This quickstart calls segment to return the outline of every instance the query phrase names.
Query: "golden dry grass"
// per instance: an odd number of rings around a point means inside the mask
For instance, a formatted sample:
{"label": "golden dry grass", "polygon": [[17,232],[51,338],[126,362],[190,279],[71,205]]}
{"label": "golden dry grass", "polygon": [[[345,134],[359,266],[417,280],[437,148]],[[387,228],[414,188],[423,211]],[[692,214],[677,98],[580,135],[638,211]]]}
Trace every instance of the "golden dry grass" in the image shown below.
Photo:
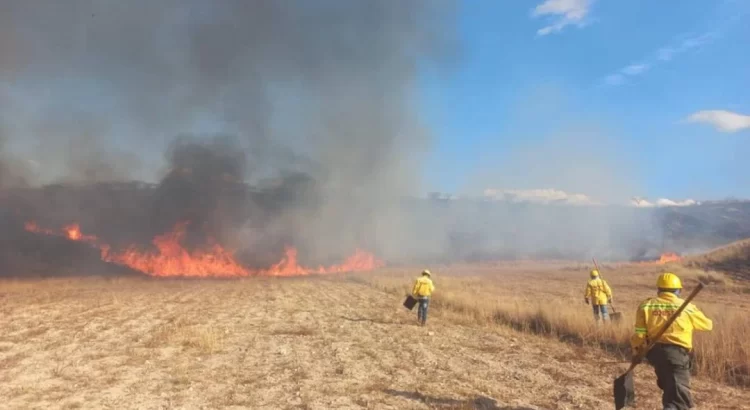
{"label": "golden dry grass", "polygon": [[[581,320],[591,315],[580,299],[580,272],[545,268],[465,266],[451,270],[436,269],[438,290],[427,327],[416,327],[414,313],[403,309],[401,291],[412,280],[411,270],[393,270],[354,275],[307,278],[259,278],[233,281],[162,280],[131,278],[101,279],[0,280],[0,395],[3,409],[98,408],[194,408],[415,409],[595,409],[611,407],[611,381],[627,364],[599,348],[584,344],[563,343],[546,337],[515,331],[496,315],[502,308],[515,309],[511,319],[533,312],[533,305],[548,299],[555,313],[569,304]],[[700,377],[695,382],[695,393],[701,409],[739,409],[750,402],[750,392]],[[644,365],[635,371],[640,408],[658,408],[659,396],[652,371]],[[621,277],[615,290],[623,302],[642,293],[638,279]],[[548,279],[521,293],[517,288],[530,271]],[[550,329],[564,329],[549,307],[542,312]],[[729,287],[716,297],[738,301]],[[608,333],[590,326],[590,332]]]}
{"label": "golden dry grass", "polygon": [[[671,271],[683,277],[687,290],[699,280],[709,285],[694,302],[714,321],[714,331],[705,333],[696,332],[695,345],[698,374],[733,385],[750,386],[750,306],[747,299],[748,286],[734,282],[721,273],[687,268],[676,264],[669,265],[625,264],[601,267],[605,278],[613,289],[615,310],[622,313],[623,319],[620,323],[610,323],[606,326],[598,326],[593,319],[590,307],[584,304],[583,293],[590,267],[583,265],[578,266],[526,264],[502,264],[470,267],[446,268],[435,279],[439,290],[434,297],[433,306],[460,314],[465,323],[506,325],[516,330],[546,335],[563,341],[585,346],[596,346],[620,358],[630,358],[629,340],[632,334],[635,311],[641,300],[654,295],[656,276],[663,271]],[[375,276],[361,275],[360,279],[384,291],[397,295],[407,294],[414,273],[390,269],[386,274]]]}
{"label": "golden dry grass", "polygon": [[726,272],[726,274],[735,278],[750,279],[750,239],[745,239],[717,248],[703,254],[689,257],[683,262],[686,266],[703,269],[711,269]]}

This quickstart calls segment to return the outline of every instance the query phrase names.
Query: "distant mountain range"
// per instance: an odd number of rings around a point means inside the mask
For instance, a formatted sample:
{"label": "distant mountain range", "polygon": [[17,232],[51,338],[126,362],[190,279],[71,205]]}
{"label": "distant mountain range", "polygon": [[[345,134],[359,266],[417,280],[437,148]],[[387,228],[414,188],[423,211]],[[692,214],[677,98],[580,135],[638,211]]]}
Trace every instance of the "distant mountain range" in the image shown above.
{"label": "distant mountain range", "polygon": [[741,239],[750,238],[750,200],[720,200],[699,202],[693,200],[675,201],[664,199],[651,202],[636,197],[629,204],[611,205],[598,203],[583,195],[553,190],[501,191],[488,190],[483,197],[468,198],[436,193],[429,194],[425,200],[438,220],[458,219],[464,223],[452,224],[453,235],[471,243],[462,243],[464,250],[472,249],[477,258],[517,254],[527,257],[555,257],[579,259],[593,256],[621,260],[642,260],[657,259],[661,253],[695,254]]}
{"label": "distant mountain range", "polygon": [[703,244],[720,245],[750,237],[750,201],[734,200],[708,201],[695,205],[678,207],[667,207],[659,208],[654,211],[665,232],[671,240],[683,244]]}

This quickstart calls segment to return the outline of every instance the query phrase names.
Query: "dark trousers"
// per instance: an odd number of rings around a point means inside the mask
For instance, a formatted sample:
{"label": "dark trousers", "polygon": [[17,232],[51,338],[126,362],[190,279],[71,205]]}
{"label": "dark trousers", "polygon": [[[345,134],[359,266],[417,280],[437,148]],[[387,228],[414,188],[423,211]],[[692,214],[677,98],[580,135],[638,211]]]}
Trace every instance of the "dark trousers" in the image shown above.
{"label": "dark trousers", "polygon": [[417,310],[418,317],[418,321],[422,324],[426,324],[428,305],[429,307],[429,298],[425,297],[421,297],[419,298],[418,299],[418,312]]}
{"label": "dark trousers", "polygon": [[663,409],[668,410],[688,410],[694,407],[690,389],[690,372],[692,365],[691,357],[687,349],[675,345],[661,344],[656,344],[647,355],[648,362],[654,367],[657,378],[658,387],[663,391],[662,398]]}

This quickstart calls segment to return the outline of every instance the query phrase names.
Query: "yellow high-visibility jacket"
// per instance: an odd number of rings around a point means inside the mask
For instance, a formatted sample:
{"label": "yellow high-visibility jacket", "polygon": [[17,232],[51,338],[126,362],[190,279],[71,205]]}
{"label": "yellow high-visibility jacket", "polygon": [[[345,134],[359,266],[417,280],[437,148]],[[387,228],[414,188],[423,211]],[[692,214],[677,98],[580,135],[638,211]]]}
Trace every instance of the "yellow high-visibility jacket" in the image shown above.
{"label": "yellow high-visibility jacket", "polygon": [[608,303],[608,299],[612,297],[612,293],[610,288],[607,282],[600,278],[596,278],[590,280],[587,284],[585,292],[585,298],[591,300],[592,305],[605,305]]}
{"label": "yellow high-visibility jacket", "polygon": [[429,277],[423,276],[416,279],[412,292],[413,297],[429,297],[433,293],[435,288],[432,281]]}
{"label": "yellow high-visibility jacket", "polygon": [[[645,346],[650,337],[656,334],[662,326],[684,301],[671,292],[661,292],[657,297],[648,299],[641,303],[636,313],[635,332],[631,339],[631,346],[635,351]],[[686,306],[681,314],[656,342],[681,346],[692,351],[692,336],[693,330],[704,331],[712,331],[713,323],[696,306],[691,303]]]}

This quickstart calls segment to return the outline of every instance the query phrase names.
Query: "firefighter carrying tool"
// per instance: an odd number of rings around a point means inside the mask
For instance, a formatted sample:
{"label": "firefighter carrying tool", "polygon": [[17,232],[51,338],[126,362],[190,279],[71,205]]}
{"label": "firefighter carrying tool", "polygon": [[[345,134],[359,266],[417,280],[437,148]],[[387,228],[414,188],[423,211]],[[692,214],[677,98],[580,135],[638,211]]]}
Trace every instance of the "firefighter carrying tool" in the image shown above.
{"label": "firefighter carrying tool", "polygon": [[421,326],[426,325],[427,314],[430,298],[435,288],[431,278],[431,272],[425,268],[420,277],[415,282],[412,290],[412,294],[417,300],[419,304],[418,309],[418,321]]}
{"label": "firefighter carrying tool", "polygon": [[608,320],[608,313],[607,304],[612,303],[612,292],[607,282],[600,278],[598,270],[595,269],[590,272],[590,279],[586,286],[584,298],[586,304],[591,304],[593,309],[594,316],[597,321],[602,320]]}
{"label": "firefighter carrying tool", "polygon": [[[619,312],[613,307],[611,293],[610,291],[610,296],[608,299],[609,304],[607,307],[608,312],[609,320],[613,322],[620,322],[622,318],[622,312]],[[601,275],[601,270],[598,265],[595,258],[592,258],[594,265],[596,271],[599,272],[599,278],[604,279]]]}
{"label": "firefighter carrying tool", "polygon": [[694,330],[705,331],[712,331],[713,324],[691,301],[704,286],[701,282],[684,301],[678,297],[682,288],[681,280],[673,273],[664,273],[657,278],[658,297],[648,299],[641,303],[636,313],[635,331],[631,340],[634,356],[629,370],[614,382],[615,406],[618,410],[635,402],[635,396],[631,370],[645,358],[654,366],[658,385],[662,391],[663,410],[685,410],[694,408],[690,390],[690,372],[692,365],[692,334]]}

